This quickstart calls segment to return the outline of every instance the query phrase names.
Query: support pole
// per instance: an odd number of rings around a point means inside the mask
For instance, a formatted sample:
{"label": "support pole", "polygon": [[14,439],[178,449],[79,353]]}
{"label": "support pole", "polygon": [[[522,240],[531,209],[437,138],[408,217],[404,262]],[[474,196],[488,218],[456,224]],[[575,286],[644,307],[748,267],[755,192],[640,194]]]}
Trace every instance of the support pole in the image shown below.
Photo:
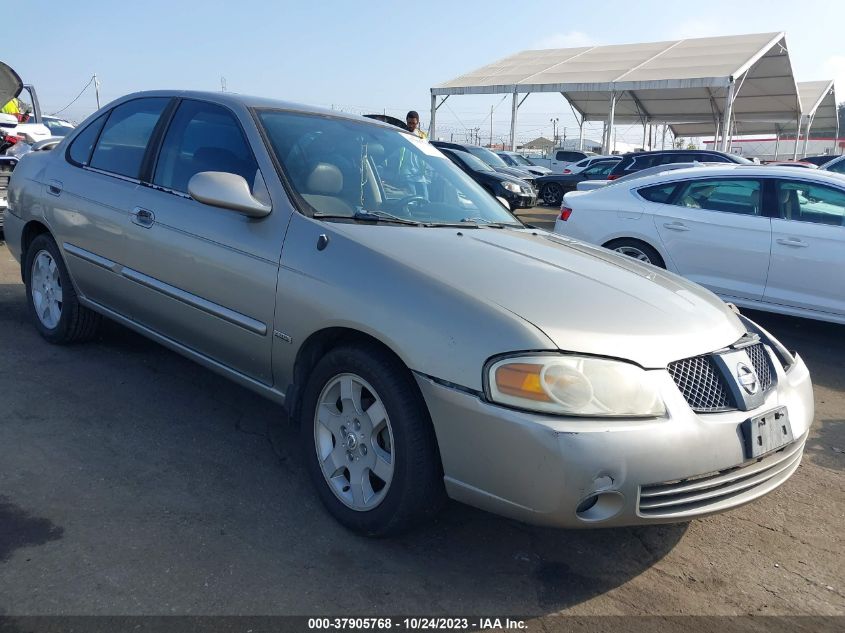
{"label": "support pole", "polygon": [[610,154],[612,151],[613,129],[615,114],[616,94],[611,90],[610,97],[610,104],[605,139],[603,150],[603,154]]}
{"label": "support pole", "polygon": [[815,113],[808,118],[806,129],[802,153],[802,157],[807,155],[807,147],[809,139],[811,127],[814,119]]}
{"label": "support pole", "polygon": [[437,97],[435,94],[431,94],[431,111],[430,115],[429,136],[430,140],[436,140],[435,132],[436,130],[435,124],[436,118],[436,113],[437,107],[436,103]]}
{"label": "support pole", "polygon": [[647,120],[643,123],[643,134],[642,147],[644,151],[647,150],[647,144],[646,146],[647,140],[648,125]]}
{"label": "support pole", "polygon": [[775,162],[778,158],[779,150],[780,135],[780,131],[779,127],[776,126],[776,136],[775,143],[774,158]]}
{"label": "support pole", "polygon": [[512,96],[512,105],[511,120],[510,139],[511,151],[516,151],[516,140],[515,136],[518,106],[518,94],[515,89]]}
{"label": "support pole", "polygon": [[578,149],[579,151],[583,150],[584,132],[584,120],[582,116],[579,126],[579,134]]}
{"label": "support pole", "polygon": [[801,118],[800,116],[796,122],[796,134],[794,143],[793,160],[797,160],[798,152],[798,148],[800,136],[801,128]]}
{"label": "support pole", "polygon": [[663,127],[661,145],[661,150],[665,150],[666,136],[668,125],[664,123]]}
{"label": "support pole", "polygon": [[732,116],[732,112],[735,90],[735,85],[733,81],[729,84],[725,99],[725,106],[723,114],[721,127],[722,135],[720,149],[721,151],[726,152],[727,151],[729,134]]}

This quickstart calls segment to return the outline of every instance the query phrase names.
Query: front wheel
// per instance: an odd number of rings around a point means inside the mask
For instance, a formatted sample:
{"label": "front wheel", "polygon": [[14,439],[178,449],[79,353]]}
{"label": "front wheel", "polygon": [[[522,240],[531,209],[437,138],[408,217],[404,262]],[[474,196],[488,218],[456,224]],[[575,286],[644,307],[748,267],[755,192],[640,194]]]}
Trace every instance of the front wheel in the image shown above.
{"label": "front wheel", "polygon": [[432,425],[425,404],[409,371],[392,355],[374,346],[350,345],[334,349],[320,360],[309,377],[303,395],[300,420],[301,441],[307,469],[322,501],[328,510],[340,523],[357,532],[370,536],[386,536],[400,533],[428,519],[436,513],[445,498],[439,455]]}
{"label": "front wheel", "polygon": [[540,195],[545,203],[550,206],[557,206],[561,204],[563,196],[563,189],[558,183],[552,182],[544,185]]}
{"label": "front wheel", "polygon": [[86,308],[80,304],[55,241],[47,234],[41,234],[34,239],[27,249],[24,266],[24,272],[28,306],[35,325],[41,336],[52,343],[63,344],[87,340],[96,335],[101,321],[100,315]]}

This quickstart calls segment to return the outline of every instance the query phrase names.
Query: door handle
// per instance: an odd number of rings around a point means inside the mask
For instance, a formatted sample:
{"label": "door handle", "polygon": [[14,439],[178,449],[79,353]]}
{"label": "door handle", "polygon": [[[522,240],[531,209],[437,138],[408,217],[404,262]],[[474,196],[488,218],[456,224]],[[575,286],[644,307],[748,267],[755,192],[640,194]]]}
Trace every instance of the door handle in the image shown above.
{"label": "door handle", "polygon": [[691,230],[687,226],[680,222],[673,222],[669,223],[664,223],[664,227],[668,229],[681,232]]}
{"label": "door handle", "polygon": [[781,238],[776,240],[778,244],[795,247],[808,247],[809,244],[799,239],[795,238],[787,238],[785,239]]}
{"label": "door handle", "polygon": [[155,216],[153,212],[147,209],[136,207],[131,213],[132,222],[144,228],[150,228],[155,222]]}
{"label": "door handle", "polygon": [[48,193],[55,196],[59,196],[62,192],[63,186],[61,182],[54,180],[50,180],[47,186]]}

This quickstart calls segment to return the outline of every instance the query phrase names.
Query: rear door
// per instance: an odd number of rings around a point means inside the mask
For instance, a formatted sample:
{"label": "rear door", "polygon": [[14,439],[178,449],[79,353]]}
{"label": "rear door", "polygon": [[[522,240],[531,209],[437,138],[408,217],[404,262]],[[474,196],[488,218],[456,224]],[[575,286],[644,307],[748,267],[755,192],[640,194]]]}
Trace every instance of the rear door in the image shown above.
{"label": "rear door", "polygon": [[63,160],[52,161],[46,176],[45,211],[76,285],[83,296],[121,314],[126,314],[125,291],[129,283],[120,273],[119,268],[126,250],[126,231],[143,164],[155,129],[171,99],[163,97],[150,97],[127,101],[106,112],[86,126],[72,141]]}
{"label": "rear door", "polygon": [[755,300],[762,300],[768,272],[771,243],[771,220],[762,213],[761,194],[762,181],[752,178],[721,178],[717,179],[699,179],[682,182],[667,204],[653,204],[648,207],[663,245],[676,271],[680,274],[723,296]]}
{"label": "rear door", "polygon": [[[127,245],[123,260],[137,284],[131,296],[131,315],[144,325],[261,383],[272,384],[271,357],[276,282],[282,245],[291,209],[285,201],[271,202],[263,176],[274,170],[263,151],[260,164],[253,146],[264,149],[250,119],[241,120],[236,113],[219,104],[185,98],[178,105],[163,137],[157,160],[151,170],[151,186],[140,186],[134,199],[133,222],[127,232]],[[255,197],[274,209],[266,218],[250,218],[236,211],[215,207],[191,199],[187,185],[194,174],[206,171],[228,172],[244,177]],[[254,139],[250,144],[247,129]]]}
{"label": "rear door", "polygon": [[774,182],[778,215],[772,219],[772,257],[768,281],[765,291],[765,300],[775,304],[818,311],[841,316],[845,315],[845,189],[796,179]]}

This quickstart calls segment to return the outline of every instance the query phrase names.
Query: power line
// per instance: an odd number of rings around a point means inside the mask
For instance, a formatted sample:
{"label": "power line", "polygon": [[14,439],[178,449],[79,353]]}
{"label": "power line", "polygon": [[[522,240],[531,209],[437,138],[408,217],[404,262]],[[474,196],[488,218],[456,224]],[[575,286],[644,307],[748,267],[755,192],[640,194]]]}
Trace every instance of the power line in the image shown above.
{"label": "power line", "polygon": [[68,104],[63,108],[57,111],[53,112],[50,116],[54,116],[66,110],[77,101],[88,88],[95,80],[95,76],[92,76],[90,80],[75,98]]}

